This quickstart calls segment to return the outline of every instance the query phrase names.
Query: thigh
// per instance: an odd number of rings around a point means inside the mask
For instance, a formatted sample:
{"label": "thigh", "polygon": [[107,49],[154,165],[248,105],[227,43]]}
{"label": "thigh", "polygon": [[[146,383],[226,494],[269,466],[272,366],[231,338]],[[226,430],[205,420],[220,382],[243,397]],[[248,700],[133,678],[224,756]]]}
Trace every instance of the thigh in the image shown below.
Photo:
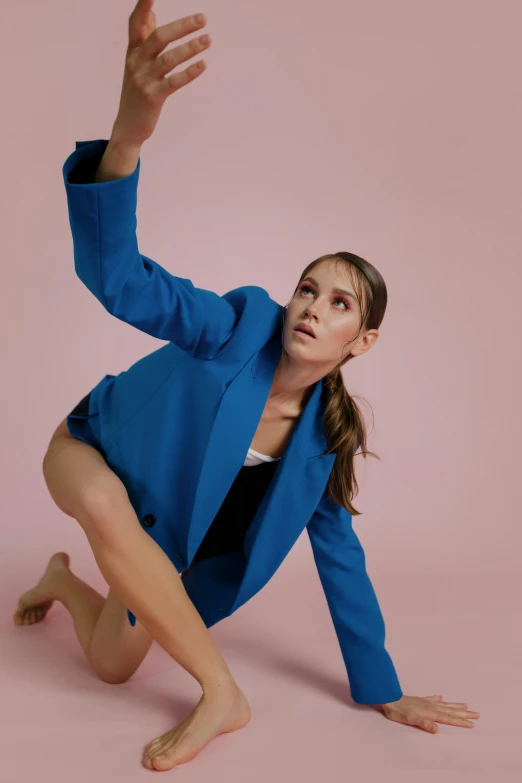
{"label": "thigh", "polygon": [[137,618],[135,626],[131,626],[128,620],[126,607],[118,597],[111,587],[94,630],[89,647],[89,658],[98,675],[105,681],[115,684],[124,682],[132,676],[144,659],[150,649],[153,638]]}
{"label": "thigh", "polygon": [[105,528],[97,532],[119,534],[119,523],[125,519],[128,525],[128,514],[122,512],[132,510],[126,488],[120,479],[108,465],[104,456],[93,446],[71,435],[64,418],[53,434],[43,461],[43,473],[49,491],[57,506],[66,514],[76,519],[84,528],[92,523]]}
{"label": "thigh", "polygon": [[64,435],[70,437],[74,437],[70,435],[70,433],[67,424],[67,418],[63,419],[56,429],[51,439],[50,444],[58,437]]}
{"label": "thigh", "polygon": [[[96,530],[107,536],[124,534],[126,529],[119,530],[120,523],[127,526],[130,518],[139,523],[130,503],[125,487],[117,475],[113,472],[100,452],[92,446],[70,435],[65,418],[57,428],[51,439],[44,461],[44,476],[51,495],[60,509],[80,522],[87,533],[92,534],[92,522]],[[126,607],[111,587],[90,640],[89,658],[98,675],[107,682],[116,683],[124,682],[135,672],[150,648],[153,638],[137,618],[134,627],[129,623]]]}

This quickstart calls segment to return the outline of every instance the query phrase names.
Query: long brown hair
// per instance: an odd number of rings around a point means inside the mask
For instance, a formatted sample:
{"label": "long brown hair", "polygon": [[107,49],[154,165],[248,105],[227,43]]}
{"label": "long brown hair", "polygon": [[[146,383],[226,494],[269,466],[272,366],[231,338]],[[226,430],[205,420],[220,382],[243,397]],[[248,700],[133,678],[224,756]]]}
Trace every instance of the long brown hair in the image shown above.
{"label": "long brown hair", "polygon": [[[359,408],[345,386],[341,368],[347,361],[357,358],[350,354],[323,378],[323,392],[325,399],[325,410],[323,418],[324,430],[328,445],[327,455],[334,452],[337,454],[328,483],[328,493],[331,500],[342,506],[353,516],[361,513],[354,508],[351,501],[359,491],[354,469],[355,452],[359,450],[365,460],[370,455],[380,460],[380,457],[366,448],[367,435],[365,421]],[[378,329],[383,319],[387,304],[387,289],[383,277],[375,267],[363,258],[350,252],[341,251],[334,254],[326,254],[312,261],[303,271],[295,290],[294,295],[303,279],[308,276],[316,265],[323,261],[331,261],[348,272],[360,307],[361,317],[358,336],[362,329]]]}

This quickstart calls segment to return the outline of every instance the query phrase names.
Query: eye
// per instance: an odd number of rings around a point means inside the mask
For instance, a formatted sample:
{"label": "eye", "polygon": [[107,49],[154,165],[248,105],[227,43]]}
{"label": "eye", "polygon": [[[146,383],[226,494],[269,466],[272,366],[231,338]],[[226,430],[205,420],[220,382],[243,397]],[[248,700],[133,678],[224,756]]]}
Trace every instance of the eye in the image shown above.
{"label": "eye", "polygon": [[[348,303],[346,299],[343,297],[339,296],[334,299],[334,302],[340,301],[346,306],[346,310],[350,310],[351,308]],[[304,292],[305,290],[309,291],[313,293],[315,291],[309,285],[305,284],[299,288],[300,292]],[[340,308],[335,308],[338,309]]]}

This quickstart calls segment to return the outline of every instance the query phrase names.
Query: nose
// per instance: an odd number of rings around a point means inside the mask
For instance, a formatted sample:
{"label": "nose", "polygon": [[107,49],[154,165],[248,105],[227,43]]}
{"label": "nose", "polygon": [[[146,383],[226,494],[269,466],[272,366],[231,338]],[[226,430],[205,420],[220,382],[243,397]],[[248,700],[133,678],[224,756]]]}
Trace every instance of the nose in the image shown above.
{"label": "nose", "polygon": [[316,316],[317,306],[315,303],[306,307],[305,312],[306,313],[311,317],[315,318]]}

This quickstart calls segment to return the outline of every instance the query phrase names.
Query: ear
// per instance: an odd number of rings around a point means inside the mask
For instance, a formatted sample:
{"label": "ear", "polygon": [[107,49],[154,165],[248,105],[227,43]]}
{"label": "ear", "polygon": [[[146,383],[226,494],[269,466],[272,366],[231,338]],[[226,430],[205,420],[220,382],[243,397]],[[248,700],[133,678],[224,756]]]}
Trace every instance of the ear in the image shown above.
{"label": "ear", "polygon": [[377,329],[371,329],[366,332],[357,342],[355,346],[351,349],[350,353],[355,356],[364,354],[373,347],[379,337],[379,333]]}

